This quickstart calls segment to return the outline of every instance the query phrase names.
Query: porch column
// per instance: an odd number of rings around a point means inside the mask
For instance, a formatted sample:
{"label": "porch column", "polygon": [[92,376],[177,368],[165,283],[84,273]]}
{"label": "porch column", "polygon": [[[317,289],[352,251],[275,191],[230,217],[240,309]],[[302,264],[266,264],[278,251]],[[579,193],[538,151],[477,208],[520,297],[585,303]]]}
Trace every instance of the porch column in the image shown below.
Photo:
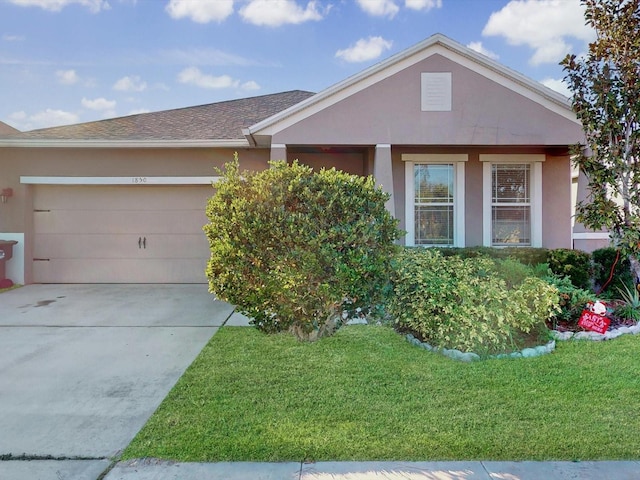
{"label": "porch column", "polygon": [[395,217],[394,193],[392,167],[391,148],[391,144],[377,144],[375,148],[375,155],[374,160],[373,175],[377,183],[383,190],[391,195],[390,199],[386,203],[385,205],[388,211]]}
{"label": "porch column", "polygon": [[270,160],[272,161],[283,160],[287,161],[287,148],[286,144],[272,144],[270,152]]}

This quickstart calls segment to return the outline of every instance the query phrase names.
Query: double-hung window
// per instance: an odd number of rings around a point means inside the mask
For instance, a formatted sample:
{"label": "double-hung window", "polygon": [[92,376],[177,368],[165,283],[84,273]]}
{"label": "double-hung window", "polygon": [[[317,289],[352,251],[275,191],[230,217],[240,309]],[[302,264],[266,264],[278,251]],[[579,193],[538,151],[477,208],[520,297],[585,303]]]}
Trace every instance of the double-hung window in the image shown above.
{"label": "double-hung window", "polygon": [[447,154],[402,154],[406,167],[406,225],[407,235],[406,244],[414,246],[464,246],[464,163],[467,159],[467,155]]}
{"label": "double-hung window", "polygon": [[480,159],[484,162],[483,167],[484,230],[483,237],[485,246],[540,246],[542,242],[541,224],[542,176],[542,163],[545,155],[504,155],[481,155]]}

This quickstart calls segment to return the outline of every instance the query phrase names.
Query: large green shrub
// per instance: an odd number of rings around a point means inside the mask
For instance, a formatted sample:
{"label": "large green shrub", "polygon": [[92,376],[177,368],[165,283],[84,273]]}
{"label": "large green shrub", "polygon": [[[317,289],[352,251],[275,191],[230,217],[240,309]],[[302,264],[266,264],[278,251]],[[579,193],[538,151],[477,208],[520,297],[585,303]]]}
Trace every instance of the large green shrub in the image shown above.
{"label": "large green shrub", "polygon": [[562,249],[549,250],[548,264],[552,271],[557,275],[570,278],[571,282],[575,287],[586,290],[591,288],[591,257],[589,253],[580,250]]}
{"label": "large green shrub", "polygon": [[440,252],[428,249],[405,249],[399,256],[392,282],[393,290],[388,306],[389,312],[395,317],[398,328],[436,346],[486,354],[509,351],[520,347],[520,342],[528,335],[545,331],[545,321],[556,311],[558,300],[557,290],[542,280],[534,277],[526,277],[519,283],[510,288],[501,276],[494,260],[487,257],[468,258],[464,259],[457,256],[444,257]]}
{"label": "large green shrub", "polygon": [[239,311],[247,315],[260,330],[267,332],[290,331],[302,339],[312,340],[333,332],[339,325],[343,309],[373,306],[380,301],[380,295],[388,281],[391,260],[397,248],[393,242],[401,236],[396,223],[384,206],[390,196],[375,186],[373,178],[363,178],[332,169],[317,172],[296,162],[290,165],[283,161],[271,162],[269,169],[259,172],[240,172],[237,158],[227,165],[205,210],[210,221],[204,228],[210,242],[211,256],[206,271],[209,282],[209,290],[219,298],[236,305]]}

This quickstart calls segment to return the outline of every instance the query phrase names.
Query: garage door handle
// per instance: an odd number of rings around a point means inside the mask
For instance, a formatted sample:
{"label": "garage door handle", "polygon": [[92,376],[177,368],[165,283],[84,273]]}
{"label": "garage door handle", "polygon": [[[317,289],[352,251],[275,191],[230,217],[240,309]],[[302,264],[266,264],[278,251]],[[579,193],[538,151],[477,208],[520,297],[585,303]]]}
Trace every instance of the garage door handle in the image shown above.
{"label": "garage door handle", "polygon": [[146,249],[146,237],[143,237],[143,239],[142,244],[144,249]]}
{"label": "garage door handle", "polygon": [[142,239],[143,238],[139,237],[138,242],[139,250],[142,246]]}

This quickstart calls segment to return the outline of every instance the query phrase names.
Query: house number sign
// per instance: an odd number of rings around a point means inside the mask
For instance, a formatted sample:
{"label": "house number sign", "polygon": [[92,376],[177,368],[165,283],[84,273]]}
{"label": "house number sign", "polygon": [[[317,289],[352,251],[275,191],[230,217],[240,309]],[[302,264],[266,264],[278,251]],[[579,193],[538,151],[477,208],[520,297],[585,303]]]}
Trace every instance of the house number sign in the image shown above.
{"label": "house number sign", "polygon": [[147,182],[147,177],[132,177],[132,179],[131,179],[133,184],[146,184]]}

